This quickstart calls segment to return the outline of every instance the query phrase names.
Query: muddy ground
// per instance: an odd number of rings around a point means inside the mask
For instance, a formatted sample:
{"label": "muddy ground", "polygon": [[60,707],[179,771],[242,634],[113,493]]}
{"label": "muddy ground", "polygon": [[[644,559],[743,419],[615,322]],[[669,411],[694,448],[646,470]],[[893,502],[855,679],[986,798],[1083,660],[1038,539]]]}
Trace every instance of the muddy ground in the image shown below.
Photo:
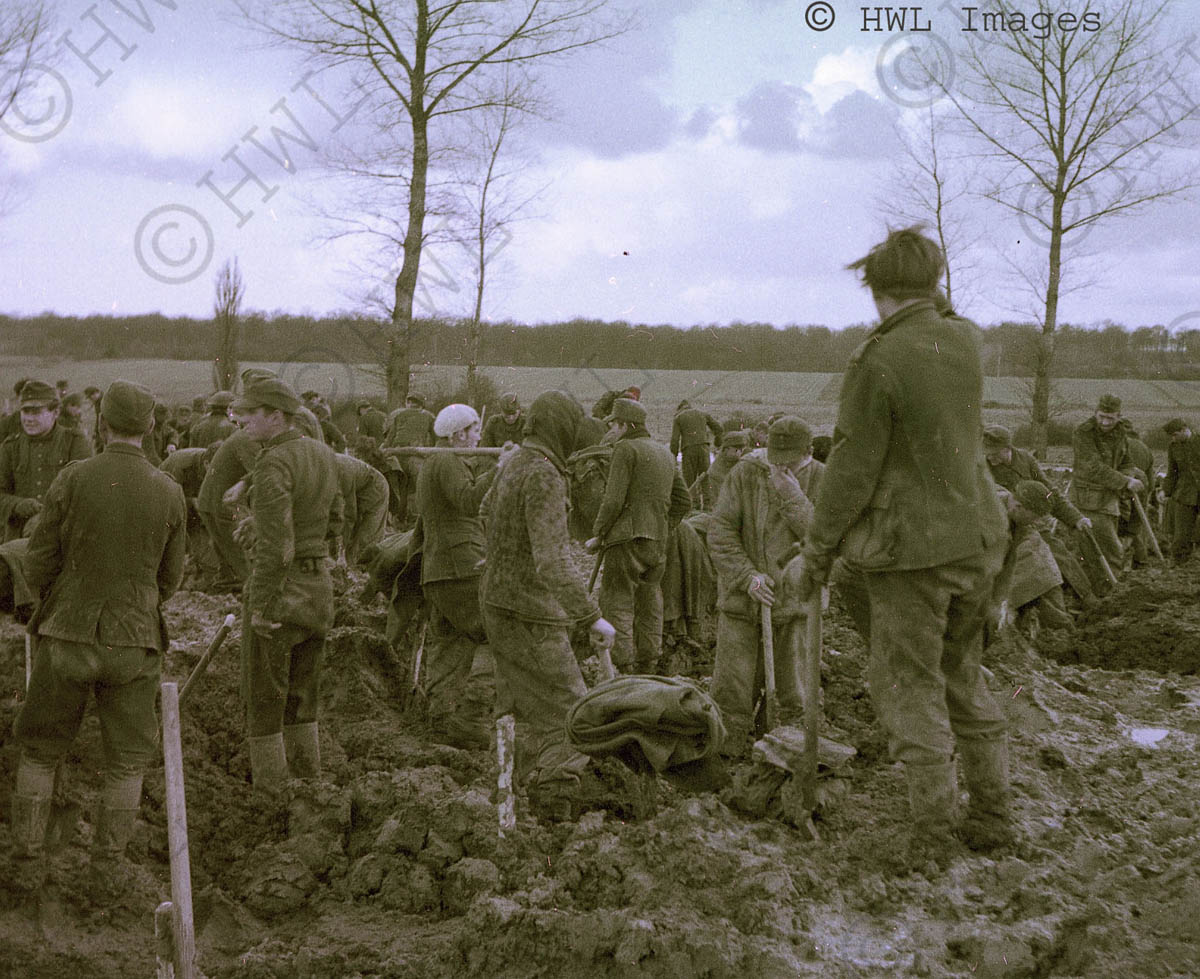
{"label": "muddy ground", "polygon": [[[252,799],[237,691],[236,635],[183,711],[184,752],[199,965],[210,978],[347,979],[351,977],[725,977],[1030,976],[1155,977],[1200,975],[1200,826],[1196,819],[1200,640],[1200,569],[1171,572],[1139,570],[1071,638],[1042,634],[1035,650],[1010,637],[988,653],[995,687],[1010,716],[1020,845],[992,857],[959,854],[947,870],[906,868],[896,858],[906,816],[901,773],[888,761],[863,688],[864,648],[834,604],[826,624],[825,731],[859,750],[818,817],[819,843],[789,823],[789,791],[760,818],[736,789],[692,796],[606,769],[613,790],[606,806],[569,825],[540,825],[521,807],[517,830],[501,841],[489,796],[496,777],[492,755],[430,745],[409,686],[411,645],[392,651],[382,636],[384,606],[344,600],[331,640],[323,702],[324,781],[295,784],[288,803],[264,808]],[[107,908],[93,905],[82,890],[101,759],[98,727],[90,716],[68,768],[63,839],[38,902],[0,899],[0,976],[148,977],[154,974],[153,908],[169,891],[162,769],[147,778],[128,898]],[[197,592],[183,592],[168,606],[173,638],[165,675],[182,682],[231,604]],[[17,757],[10,733],[23,684],[22,634],[10,621],[0,633],[0,806],[6,814]],[[0,822],[0,853],[8,849],[7,818]]]}

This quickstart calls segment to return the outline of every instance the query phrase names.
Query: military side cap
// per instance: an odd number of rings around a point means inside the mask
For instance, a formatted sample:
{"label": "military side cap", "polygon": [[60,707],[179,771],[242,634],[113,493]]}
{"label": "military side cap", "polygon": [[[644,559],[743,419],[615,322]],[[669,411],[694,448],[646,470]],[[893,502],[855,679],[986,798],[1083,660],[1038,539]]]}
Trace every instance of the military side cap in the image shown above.
{"label": "military side cap", "polygon": [[277,377],[277,373],[267,368],[247,368],[241,372],[240,378],[242,382],[243,388],[262,380]]}
{"label": "military side cap", "polygon": [[371,408],[371,402],[366,399],[361,399],[355,404],[358,409]]}
{"label": "military side cap", "polygon": [[320,400],[321,396],[319,392],[312,389],[304,391],[301,395],[301,397],[306,403],[313,401]]}
{"label": "military side cap", "polygon": [[618,398],[613,403],[610,415],[605,420],[606,425],[616,422],[638,425],[645,425],[647,414],[645,407],[635,400],[627,398]]}
{"label": "military side cap", "polygon": [[261,407],[271,410],[279,410],[291,415],[296,414],[301,405],[300,400],[289,385],[276,377],[262,379],[249,385],[240,398],[233,402],[233,408],[244,411],[251,411]]}
{"label": "military side cap", "polygon": [[721,448],[728,447],[748,447],[750,443],[749,433],[744,430],[727,431],[722,436],[720,444]]}
{"label": "military side cap", "polygon": [[207,408],[227,408],[232,404],[235,399],[232,392],[221,390],[214,393],[208,397],[205,403]]}
{"label": "military side cap", "polygon": [[101,399],[100,414],[111,430],[120,433],[136,434],[146,432],[150,426],[156,401],[153,394],[147,387],[135,382],[119,379],[111,383]]}
{"label": "military side cap", "polygon": [[427,407],[424,397],[416,393],[411,392],[406,395],[406,402],[412,402],[423,408]]}
{"label": "military side cap", "polygon": [[1006,427],[996,424],[984,426],[983,435],[983,443],[986,450],[999,449],[1012,447],[1012,434]]}
{"label": "military side cap", "polygon": [[1097,404],[1097,411],[1105,413],[1119,413],[1122,407],[1122,403],[1120,398],[1114,395],[1107,394],[1101,396]]}
{"label": "military side cap", "polygon": [[29,380],[20,388],[19,399],[21,407],[55,407],[59,404],[58,394],[54,388],[42,381]]}
{"label": "military side cap", "polygon": [[65,395],[62,400],[62,406],[82,406],[83,400],[83,395],[78,392],[73,392]]}
{"label": "military side cap", "polygon": [[499,402],[502,410],[510,412],[518,410],[520,406],[519,398],[515,393],[509,392],[502,395]]}
{"label": "military side cap", "polygon": [[620,397],[636,401],[640,401],[640,388],[636,386],[629,386],[621,393]]}
{"label": "military side cap", "polygon": [[1052,500],[1052,491],[1043,483],[1033,480],[1026,480],[1018,483],[1013,494],[1022,507],[1040,516],[1046,515],[1051,512]]}
{"label": "military side cap", "polygon": [[84,395],[90,399],[95,395],[98,396],[102,394],[101,390],[95,386],[90,385],[84,388]]}
{"label": "military side cap", "polygon": [[1187,423],[1181,418],[1176,417],[1171,419],[1163,425],[1163,431],[1169,435],[1172,435],[1188,427]]}
{"label": "military side cap", "polygon": [[799,417],[792,415],[783,415],[772,423],[768,429],[767,446],[768,461],[773,464],[782,464],[800,460],[809,454],[812,444],[812,431]]}

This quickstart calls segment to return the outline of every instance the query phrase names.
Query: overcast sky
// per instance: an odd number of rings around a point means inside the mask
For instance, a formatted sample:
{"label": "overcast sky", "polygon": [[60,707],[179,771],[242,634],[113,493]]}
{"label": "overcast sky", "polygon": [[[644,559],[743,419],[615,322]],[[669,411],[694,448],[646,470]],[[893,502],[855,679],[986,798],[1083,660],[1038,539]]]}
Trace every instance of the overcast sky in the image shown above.
{"label": "overcast sky", "polygon": [[[797,0],[665,0],[641,11],[635,30],[542,73],[558,117],[524,127],[521,139],[524,187],[541,191],[494,260],[484,316],[532,323],[577,317],[682,325],[755,321],[843,326],[871,320],[874,308],[845,266],[881,237],[890,219],[883,206],[900,153],[896,128],[914,124],[921,95],[880,86],[899,47],[893,34],[864,31],[859,4]],[[355,308],[370,288],[362,270],[381,257],[377,245],[362,239],[326,240],[331,226],[318,211],[351,212],[335,185],[322,177],[318,158],[355,127],[335,128],[354,106],[330,76],[308,79],[296,53],[268,46],[233,19],[225,0],[81,0],[61,4],[58,26],[79,51],[61,50],[56,70],[0,134],[0,170],[11,189],[0,225],[0,310],[9,312],[210,314],[214,272],[231,255],[242,263],[249,308],[318,313]],[[1073,258],[1080,288],[1064,297],[1059,321],[1200,326],[1200,205],[1186,197],[1090,233]],[[1028,315],[1035,305],[1002,271],[1004,258],[1035,259],[1042,246],[1013,218],[978,203],[968,206],[983,237],[962,284],[966,312],[984,323]],[[419,313],[464,314],[470,309],[470,274],[461,248],[431,244]],[[290,142],[294,173],[283,168],[253,142],[278,156],[272,125],[295,131],[301,124],[315,150]],[[952,36],[961,26],[953,7],[925,8],[934,33]],[[1178,5],[1177,37],[1187,36],[1190,4]],[[1195,148],[1173,157],[1195,171]]]}

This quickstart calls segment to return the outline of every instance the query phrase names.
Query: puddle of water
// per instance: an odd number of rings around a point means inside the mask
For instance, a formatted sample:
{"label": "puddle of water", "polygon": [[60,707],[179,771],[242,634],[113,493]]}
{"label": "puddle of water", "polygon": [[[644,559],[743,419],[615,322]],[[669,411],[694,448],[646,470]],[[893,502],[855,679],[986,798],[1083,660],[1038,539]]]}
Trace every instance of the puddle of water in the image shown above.
{"label": "puddle of water", "polygon": [[1134,742],[1146,746],[1154,745],[1161,741],[1170,733],[1169,729],[1145,727],[1146,728],[1134,728],[1130,730],[1129,735]]}

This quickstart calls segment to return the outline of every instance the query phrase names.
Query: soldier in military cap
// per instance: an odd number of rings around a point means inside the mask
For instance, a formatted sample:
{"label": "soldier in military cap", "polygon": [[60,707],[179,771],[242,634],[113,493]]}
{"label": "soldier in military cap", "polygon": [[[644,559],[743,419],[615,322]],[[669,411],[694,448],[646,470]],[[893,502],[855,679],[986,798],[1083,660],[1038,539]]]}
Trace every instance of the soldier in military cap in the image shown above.
{"label": "soldier in military cap", "polygon": [[508,443],[521,444],[525,420],[517,394],[509,392],[501,396],[499,413],[488,418],[484,426],[480,444],[485,447],[499,447]]}
{"label": "soldier in military cap", "polygon": [[386,435],[387,429],[387,416],[368,400],[364,399],[358,401],[356,408],[358,418],[357,425],[357,434],[361,437],[369,438],[378,441]]}
{"label": "soldier in military cap", "polygon": [[382,534],[388,513],[388,485],[382,473],[368,463],[348,454],[337,454],[335,458],[338,466],[339,483],[344,505],[344,520],[342,534],[343,548],[347,564],[354,567],[364,551],[376,542]]}
{"label": "soldier in military cap", "polygon": [[229,416],[229,409],[235,397],[231,392],[222,390],[213,393],[205,401],[206,414],[194,422],[189,429],[187,444],[192,448],[206,448],[210,443],[225,440],[237,427]]}
{"label": "soldier in military cap", "polygon": [[798,604],[777,600],[783,570],[807,532],[825,468],[811,457],[812,430],[797,416],[784,415],[770,426],[766,451],[755,451],[737,463],[726,478],[709,524],[708,545],[718,577],[719,613],[712,693],[725,721],[729,754],[738,755],[747,749],[754,727],[753,708],[763,682],[761,663],[761,606],[770,607],[775,637],[775,681],[782,724],[802,720],[801,681],[802,657],[796,657],[791,636],[803,627]]}
{"label": "soldier in military cap", "polygon": [[652,440],[646,427],[646,410],[639,402],[618,398],[607,421],[616,437],[605,493],[593,526],[593,536],[585,545],[590,552],[603,551],[603,567],[599,599],[604,616],[617,629],[612,655],[614,664],[623,671],[652,672],[661,656],[663,620],[662,578],[665,568],[669,533],[690,510],[692,500],[674,459],[666,447]]}
{"label": "soldier in military cap", "polygon": [[320,772],[318,693],[326,635],[333,622],[333,591],[327,559],[327,538],[342,531],[343,507],[334,452],[321,442],[303,437],[293,421],[301,406],[290,386],[277,378],[267,378],[248,385],[234,406],[241,414],[244,431],[264,446],[254,464],[250,502],[254,536],[249,576],[244,594],[246,639],[243,648],[251,768],[254,785],[268,794],[275,794],[289,777],[315,777]]}
{"label": "soldier in military cap", "polygon": [[41,381],[27,381],[21,389],[19,410],[21,431],[8,437],[0,446],[0,517],[5,523],[5,541],[23,536],[26,521],[41,510],[43,497],[55,477],[69,462],[88,458],[91,454],[83,433],[58,424],[59,404],[55,390]]}
{"label": "soldier in military cap", "polygon": [[720,490],[727,475],[750,449],[750,436],[747,431],[739,429],[722,433],[720,440],[717,455],[711,466],[694,481],[691,487],[693,507],[706,512],[712,512],[719,497]]}
{"label": "soldier in military cap", "polygon": [[83,395],[77,391],[62,397],[59,418],[59,424],[83,434],[82,416],[83,412]]}
{"label": "soldier in military cap", "polygon": [[1171,559],[1174,564],[1182,563],[1190,557],[1194,548],[1197,519],[1200,515],[1200,440],[1195,439],[1188,423],[1180,418],[1173,418],[1162,427],[1170,439],[1167,457],[1167,471],[1161,490],[1168,501],[1169,527],[1171,538]]}
{"label": "soldier in military cap", "polygon": [[[1123,549],[1118,533],[1122,494],[1140,492],[1146,484],[1139,478],[1129,451],[1127,429],[1121,425],[1121,398],[1107,394],[1100,398],[1094,414],[1075,429],[1072,441],[1074,454],[1069,499],[1092,524],[1092,529],[1101,552],[1113,571],[1118,572],[1123,568]],[[1107,587],[1103,572],[1093,570],[1092,579],[1098,587]]]}
{"label": "soldier in military cap", "polygon": [[[436,437],[433,429],[434,415],[425,408],[425,400],[419,394],[410,391],[406,398],[405,407],[392,413],[389,419],[389,426],[384,444],[385,448],[408,446],[433,446]],[[393,518],[399,526],[407,522],[410,496],[414,490],[420,465],[416,457],[403,457],[389,456],[386,474],[391,492],[391,506]]]}
{"label": "soldier in military cap", "polygon": [[13,798],[12,833],[18,861],[30,870],[40,864],[57,764],[70,747],[82,721],[89,696],[95,694],[105,755],[105,775],[94,833],[92,864],[96,884],[110,891],[128,877],[120,862],[139,808],[143,772],[158,752],[155,710],[162,656],[168,644],[160,608],[179,586],[184,565],[186,510],[181,487],[146,461],[140,442],[153,423],[154,396],[140,384],[119,380],[111,385],[102,399],[101,424],[106,444],[103,454],[63,468],[45,494],[45,512],[32,537],[24,567],[29,583],[43,597],[28,628],[39,640],[30,687],[14,731],[22,751]]}
{"label": "soldier in military cap", "polygon": [[[863,573],[870,602],[870,692],[894,759],[903,763],[913,830],[903,853],[916,866],[953,857],[956,831],[970,846],[988,850],[1012,839],[1006,723],[981,669],[982,643],[994,579],[1002,564],[1008,537],[1006,516],[984,458],[979,329],[947,308],[937,287],[946,263],[939,247],[916,227],[896,231],[848,268],[861,272],[881,322],[853,356],[843,377],[834,442],[800,561],[789,572],[803,601],[828,579],[837,555]],[[961,759],[970,797],[966,818],[959,824],[956,755]]]}
{"label": "soldier in military cap", "polygon": [[680,454],[684,481],[689,486],[695,483],[696,479],[710,467],[709,436],[710,432],[716,444],[720,444],[723,432],[720,425],[711,415],[693,406],[686,399],[679,402],[674,417],[669,447],[673,456]]}

